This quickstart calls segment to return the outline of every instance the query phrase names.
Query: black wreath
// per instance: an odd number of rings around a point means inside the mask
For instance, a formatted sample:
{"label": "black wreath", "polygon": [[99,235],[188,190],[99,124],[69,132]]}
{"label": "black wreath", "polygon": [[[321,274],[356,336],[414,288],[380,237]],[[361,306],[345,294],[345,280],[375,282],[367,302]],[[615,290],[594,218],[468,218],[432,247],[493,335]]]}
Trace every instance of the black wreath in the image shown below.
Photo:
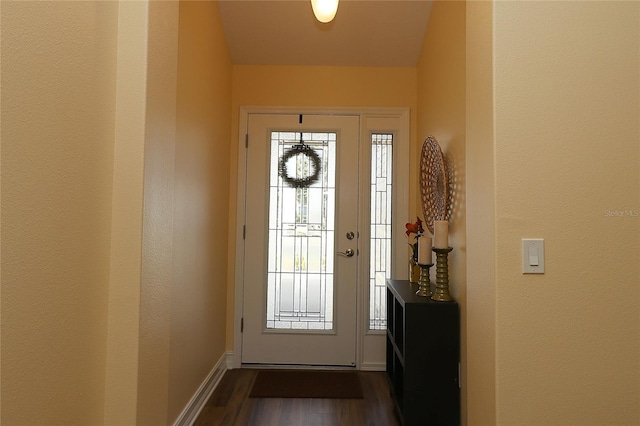
{"label": "black wreath", "polygon": [[[307,145],[301,144],[293,146],[282,155],[279,162],[279,174],[287,185],[294,188],[305,188],[310,186],[317,182],[319,178],[321,167],[321,161],[317,153]],[[305,155],[312,162],[314,170],[312,174],[306,177],[300,178],[295,178],[288,175],[286,164],[289,159],[298,155]]]}

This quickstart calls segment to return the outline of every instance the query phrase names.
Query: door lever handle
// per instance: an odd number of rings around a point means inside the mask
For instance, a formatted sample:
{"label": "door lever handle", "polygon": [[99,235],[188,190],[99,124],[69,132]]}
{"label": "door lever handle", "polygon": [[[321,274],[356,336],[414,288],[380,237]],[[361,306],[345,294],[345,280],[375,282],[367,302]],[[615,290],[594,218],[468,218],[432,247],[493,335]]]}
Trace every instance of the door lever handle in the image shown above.
{"label": "door lever handle", "polygon": [[355,253],[353,249],[349,248],[344,252],[337,252],[337,254],[347,257],[351,257],[354,256]]}

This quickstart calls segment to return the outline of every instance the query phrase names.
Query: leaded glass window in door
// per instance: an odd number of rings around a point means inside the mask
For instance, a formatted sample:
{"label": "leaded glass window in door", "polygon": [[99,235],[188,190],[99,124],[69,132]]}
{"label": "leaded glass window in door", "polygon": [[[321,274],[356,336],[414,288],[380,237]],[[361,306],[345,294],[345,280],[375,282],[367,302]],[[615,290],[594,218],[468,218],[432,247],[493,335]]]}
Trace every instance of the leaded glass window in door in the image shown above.
{"label": "leaded glass window in door", "polygon": [[[326,132],[297,132],[275,131],[270,133],[270,160],[268,248],[266,328],[274,330],[334,330],[334,251],[336,176],[336,133]],[[286,152],[301,141],[316,152],[320,160],[320,168],[317,181],[307,187],[291,187],[279,173],[280,160]],[[303,178],[313,174],[314,165],[306,155],[293,155],[286,160],[287,177]]]}

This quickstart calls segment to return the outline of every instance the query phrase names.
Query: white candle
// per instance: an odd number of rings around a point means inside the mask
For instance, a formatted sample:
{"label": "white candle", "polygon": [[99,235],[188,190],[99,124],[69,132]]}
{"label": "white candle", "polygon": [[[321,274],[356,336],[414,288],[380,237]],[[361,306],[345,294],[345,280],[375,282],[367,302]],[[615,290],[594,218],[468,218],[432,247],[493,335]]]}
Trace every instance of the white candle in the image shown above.
{"label": "white candle", "polygon": [[431,237],[424,235],[418,239],[418,264],[425,265],[433,264],[432,259],[432,241]]}
{"label": "white candle", "polygon": [[434,221],[434,248],[449,248],[448,237],[448,225],[449,225],[448,221]]}

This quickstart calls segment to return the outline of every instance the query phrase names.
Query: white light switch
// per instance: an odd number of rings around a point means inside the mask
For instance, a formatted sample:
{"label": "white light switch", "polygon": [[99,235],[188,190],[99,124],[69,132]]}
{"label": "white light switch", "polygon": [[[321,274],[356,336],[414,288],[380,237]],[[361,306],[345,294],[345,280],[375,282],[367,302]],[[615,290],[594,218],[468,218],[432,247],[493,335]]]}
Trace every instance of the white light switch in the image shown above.
{"label": "white light switch", "polygon": [[539,252],[537,247],[529,246],[528,250],[529,252],[529,260],[528,264],[531,266],[539,266]]}
{"label": "white light switch", "polygon": [[522,273],[528,274],[529,273],[544,273],[544,239],[522,239]]}

